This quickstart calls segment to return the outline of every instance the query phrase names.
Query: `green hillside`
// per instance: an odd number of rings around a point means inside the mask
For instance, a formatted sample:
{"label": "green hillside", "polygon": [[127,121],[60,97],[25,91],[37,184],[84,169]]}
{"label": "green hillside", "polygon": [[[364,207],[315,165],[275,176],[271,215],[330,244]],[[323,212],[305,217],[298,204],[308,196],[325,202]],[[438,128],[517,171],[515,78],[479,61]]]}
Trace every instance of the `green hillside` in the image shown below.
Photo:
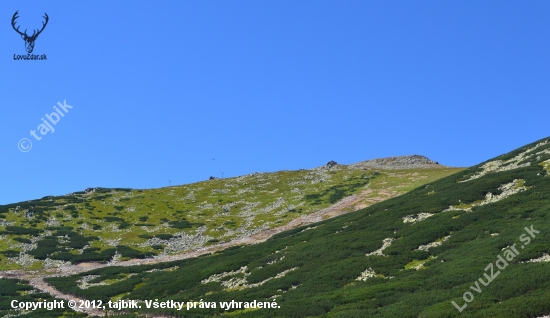
{"label": "green hillside", "polygon": [[[151,265],[104,268],[68,277],[53,277],[46,280],[61,291],[89,299],[158,301],[197,302],[195,308],[172,309],[146,308],[146,302],[132,313],[185,317],[209,317],[219,315],[239,317],[527,317],[539,317],[550,313],[550,259],[548,255],[550,247],[550,139],[544,139],[471,168],[417,188],[403,195],[339,217],[280,233],[263,243],[236,247],[196,258]],[[276,308],[250,308],[253,301],[272,304],[275,299]],[[368,174],[363,177],[375,181],[377,176]],[[221,308],[232,301],[237,302],[230,308]],[[190,223],[199,221],[189,218]]]}
{"label": "green hillside", "polygon": [[[56,300],[47,293],[42,292],[38,292],[32,287],[27,284],[23,281],[15,279],[0,279],[0,317],[16,317],[13,310],[10,310],[12,301],[15,300],[25,303],[33,303],[46,301],[50,303]],[[53,308],[53,306],[49,308],[41,308],[27,312],[24,316],[26,318],[39,318],[62,317],[86,317],[87,315],[75,312],[67,308]]]}
{"label": "green hillside", "polygon": [[348,212],[406,192],[418,186],[451,174],[461,169],[432,165],[427,168],[396,170],[373,169],[359,165],[340,165],[332,163],[315,169],[266,173],[255,173],[241,177],[210,180],[186,185],[144,190],[93,188],[63,196],[51,196],[40,199],[0,206],[0,270],[18,269],[31,270],[52,269],[85,262],[117,262],[129,259],[140,259],[163,255],[170,255],[214,246],[235,240],[249,237],[264,230],[284,226],[291,221],[327,207],[353,195],[358,195],[346,208]]}

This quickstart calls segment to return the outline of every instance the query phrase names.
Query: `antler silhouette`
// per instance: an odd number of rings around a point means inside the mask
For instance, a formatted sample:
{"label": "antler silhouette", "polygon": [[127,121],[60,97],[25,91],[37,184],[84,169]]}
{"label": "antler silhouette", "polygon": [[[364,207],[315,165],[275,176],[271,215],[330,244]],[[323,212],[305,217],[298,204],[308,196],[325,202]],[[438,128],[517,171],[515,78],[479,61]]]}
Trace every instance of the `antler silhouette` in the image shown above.
{"label": "antler silhouette", "polygon": [[16,11],[13,16],[12,19],[11,24],[14,30],[18,33],[23,36],[26,36],[26,29],[24,33],[23,33],[19,31],[19,27],[16,28],[15,23],[17,18],[19,18],[19,16],[17,16],[18,12],[19,11]]}
{"label": "antler silhouette", "polygon": [[[47,24],[49,20],[49,18],[47,14],[45,12],[45,16],[42,17],[45,19],[45,22],[41,22],[43,23],[42,29],[37,33],[36,32],[37,30],[34,31],[32,36],[30,37],[36,37],[43,31]],[[36,33],[36,36],[35,34]]]}
{"label": "antler silhouette", "polygon": [[12,19],[11,24],[14,30],[19,34],[20,34],[24,41],[26,42],[25,45],[28,53],[32,53],[34,47],[34,43],[38,36],[44,29],[48,23],[49,19],[48,15],[45,12],[45,16],[42,17],[45,19],[45,22],[41,22],[44,24],[40,30],[34,30],[32,35],[30,37],[27,33],[27,29],[26,28],[24,32],[19,31],[19,27],[16,27],[16,19],[20,16],[17,16],[18,12],[17,10],[13,15]]}

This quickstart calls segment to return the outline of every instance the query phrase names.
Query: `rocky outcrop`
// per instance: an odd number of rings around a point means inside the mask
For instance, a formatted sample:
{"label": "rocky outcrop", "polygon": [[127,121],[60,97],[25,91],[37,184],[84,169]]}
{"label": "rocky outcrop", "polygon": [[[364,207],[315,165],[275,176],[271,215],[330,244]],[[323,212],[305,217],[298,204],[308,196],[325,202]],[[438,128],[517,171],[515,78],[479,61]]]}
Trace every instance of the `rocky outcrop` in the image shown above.
{"label": "rocky outcrop", "polygon": [[368,160],[353,164],[347,166],[351,168],[364,169],[402,169],[425,168],[444,167],[437,162],[430,159],[424,156],[418,155],[412,155],[408,156],[400,156]]}
{"label": "rocky outcrop", "polygon": [[329,169],[339,164],[335,161],[332,160],[330,161],[326,164],[327,168],[329,168]]}
{"label": "rocky outcrop", "polygon": [[87,194],[90,194],[96,192],[97,188],[87,188],[83,191]]}

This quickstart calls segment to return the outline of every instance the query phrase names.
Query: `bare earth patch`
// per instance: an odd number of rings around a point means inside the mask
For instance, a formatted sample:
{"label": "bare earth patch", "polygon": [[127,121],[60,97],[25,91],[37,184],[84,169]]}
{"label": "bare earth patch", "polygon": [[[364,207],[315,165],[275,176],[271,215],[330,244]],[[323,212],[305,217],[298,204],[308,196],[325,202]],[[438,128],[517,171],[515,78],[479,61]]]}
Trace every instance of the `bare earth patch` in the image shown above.
{"label": "bare earth patch", "polygon": [[[388,174],[392,178],[390,182],[380,182],[374,185],[370,184],[363,191],[347,197],[328,207],[312,213],[298,217],[285,225],[261,231],[246,237],[186,252],[169,255],[165,254],[146,259],[134,259],[109,263],[82,263],[75,265],[65,264],[59,267],[46,269],[39,271],[12,270],[0,272],[0,278],[14,278],[28,281],[32,287],[60,299],[80,301],[80,299],[72,295],[64,294],[46,283],[43,278],[52,277],[61,277],[74,275],[96,269],[112,266],[125,266],[148,265],[197,257],[201,255],[214,253],[233,246],[262,243],[274,235],[288,230],[318,222],[367,207],[405,193],[420,185],[416,183],[423,179],[421,183],[427,183],[429,178],[416,172],[406,171],[396,171]],[[81,311],[93,316],[104,316],[105,312],[92,309],[82,309]],[[413,177],[415,183],[405,185],[397,180],[404,177]],[[384,240],[382,250],[391,244],[391,240]],[[442,173],[449,174],[443,166]],[[370,275],[366,270],[364,280]],[[432,180],[439,178],[432,176]]]}

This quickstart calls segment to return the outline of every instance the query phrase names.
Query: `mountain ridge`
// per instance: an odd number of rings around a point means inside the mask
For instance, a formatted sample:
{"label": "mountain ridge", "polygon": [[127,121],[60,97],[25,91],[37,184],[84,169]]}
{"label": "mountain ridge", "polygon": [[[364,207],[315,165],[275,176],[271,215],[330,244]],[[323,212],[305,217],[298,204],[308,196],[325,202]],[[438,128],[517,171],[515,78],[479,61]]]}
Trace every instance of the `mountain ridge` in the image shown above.
{"label": "mountain ridge", "polygon": [[[190,184],[151,189],[107,188],[89,188],[62,196],[47,196],[40,199],[21,202],[0,206],[0,235],[6,236],[0,243],[0,269],[44,269],[62,267],[68,263],[108,262],[118,258],[147,258],[166,253],[171,254],[195,250],[246,238],[273,229],[290,229],[286,225],[298,226],[301,219],[306,224],[352,211],[409,191],[420,185],[455,172],[461,169],[435,167],[426,169],[415,168],[395,170],[343,165],[330,162],[320,168],[266,173],[254,173],[238,177],[203,181]],[[334,208],[330,207],[346,198],[346,203]],[[325,211],[317,218],[312,217],[316,211]]]}
{"label": "mountain ridge", "polygon": [[[394,170],[407,169],[430,168],[452,168],[449,166],[442,165],[438,162],[432,160],[425,156],[416,154],[412,155],[408,155],[384,157],[369,159],[349,164],[340,164],[331,160],[329,163],[309,169],[287,170],[283,170],[272,172],[254,172],[235,177],[230,177],[226,179],[257,175],[263,173],[274,173],[282,171],[296,171],[303,170],[324,169],[336,167],[346,167],[354,169],[371,169]],[[109,190],[119,190],[123,191],[128,190],[150,190],[181,186],[196,183],[196,182],[186,184],[172,185],[167,187],[153,188],[127,188],[119,187],[113,188],[97,186],[85,188],[85,189],[61,195],[47,195],[42,197],[41,199],[47,199],[53,197],[67,196],[84,193],[88,194],[97,191],[98,189]],[[209,178],[198,182],[220,180],[220,178],[214,177]],[[15,203],[7,203],[0,206],[11,205]],[[30,202],[34,200],[30,200],[18,201],[21,202]],[[451,167],[453,168],[461,168],[463,167]]]}
{"label": "mountain ridge", "polygon": [[399,156],[380,158],[372,159],[363,161],[356,163],[348,165],[354,167],[360,168],[383,169],[405,169],[422,168],[447,167],[442,165],[437,162],[432,160],[427,157],[420,155],[409,155],[405,156]]}
{"label": "mountain ridge", "polygon": [[[89,299],[111,299],[116,296],[130,299],[189,300],[200,299],[210,303],[275,299],[280,309],[246,310],[237,307],[227,311],[222,308],[203,310],[188,308],[185,316],[200,317],[229,314],[240,317],[481,317],[540,317],[550,312],[547,300],[550,296],[550,266],[548,257],[550,242],[550,139],[546,138],[480,164],[424,185],[402,195],[341,216],[280,233],[260,244],[230,248],[208,256],[161,264],[96,270],[69,277],[45,279],[59,290]],[[485,276],[488,264],[499,269],[498,277]],[[80,289],[79,282],[93,278],[94,287]],[[142,309],[137,312],[144,314],[168,314],[168,311]],[[514,246],[520,247],[517,254],[510,254]],[[526,233],[530,235],[530,242],[523,238]],[[505,257],[506,267],[500,260]]]}

